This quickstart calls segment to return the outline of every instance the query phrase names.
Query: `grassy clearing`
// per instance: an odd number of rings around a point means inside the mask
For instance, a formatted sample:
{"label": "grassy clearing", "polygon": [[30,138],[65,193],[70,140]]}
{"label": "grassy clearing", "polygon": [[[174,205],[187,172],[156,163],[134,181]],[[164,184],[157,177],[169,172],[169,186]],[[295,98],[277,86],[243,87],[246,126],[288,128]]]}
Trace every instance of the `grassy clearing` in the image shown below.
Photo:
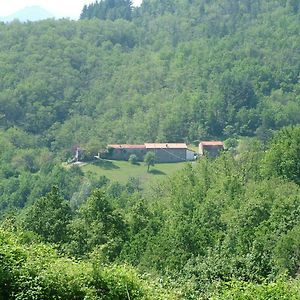
{"label": "grassy clearing", "polygon": [[139,178],[142,187],[144,187],[146,183],[151,182],[156,179],[159,180],[165,178],[166,175],[169,175],[183,168],[186,164],[185,162],[181,163],[169,163],[157,164],[153,167],[151,167],[149,174],[147,171],[147,166],[143,163],[133,165],[125,161],[100,160],[95,162],[83,165],[81,167],[85,174],[89,174],[99,176],[105,176],[112,181],[117,181],[122,183],[126,183],[129,177]]}
{"label": "grassy clearing", "polygon": [[189,150],[193,150],[194,152],[198,153],[199,149],[199,146],[193,145],[194,144],[190,144],[187,146]]}

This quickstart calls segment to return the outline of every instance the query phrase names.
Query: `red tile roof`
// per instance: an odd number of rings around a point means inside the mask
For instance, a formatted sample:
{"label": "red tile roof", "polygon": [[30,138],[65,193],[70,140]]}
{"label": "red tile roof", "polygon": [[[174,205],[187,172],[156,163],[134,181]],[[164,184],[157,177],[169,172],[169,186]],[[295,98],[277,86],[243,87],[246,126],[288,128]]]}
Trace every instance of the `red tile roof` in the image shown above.
{"label": "red tile roof", "polygon": [[187,149],[187,145],[184,143],[145,143],[146,148],[149,149]]}
{"label": "red tile roof", "polygon": [[199,143],[203,146],[224,146],[224,143],[220,141],[203,141]]}
{"label": "red tile roof", "polygon": [[144,144],[112,144],[108,145],[108,147],[116,149],[160,149],[187,149],[187,145],[184,143],[146,143]]}
{"label": "red tile roof", "polygon": [[144,149],[146,148],[145,145],[141,145],[127,144],[110,144],[112,145],[108,145],[108,147],[116,149]]}

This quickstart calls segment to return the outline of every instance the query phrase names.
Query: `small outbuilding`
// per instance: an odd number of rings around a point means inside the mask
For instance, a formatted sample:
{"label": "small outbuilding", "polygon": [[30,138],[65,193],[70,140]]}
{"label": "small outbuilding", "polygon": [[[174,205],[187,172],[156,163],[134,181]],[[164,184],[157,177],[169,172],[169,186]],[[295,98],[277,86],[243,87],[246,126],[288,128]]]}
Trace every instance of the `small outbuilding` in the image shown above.
{"label": "small outbuilding", "polygon": [[201,141],[199,145],[199,155],[202,156],[212,157],[214,158],[220,155],[220,152],[224,150],[224,143],[220,141]]}

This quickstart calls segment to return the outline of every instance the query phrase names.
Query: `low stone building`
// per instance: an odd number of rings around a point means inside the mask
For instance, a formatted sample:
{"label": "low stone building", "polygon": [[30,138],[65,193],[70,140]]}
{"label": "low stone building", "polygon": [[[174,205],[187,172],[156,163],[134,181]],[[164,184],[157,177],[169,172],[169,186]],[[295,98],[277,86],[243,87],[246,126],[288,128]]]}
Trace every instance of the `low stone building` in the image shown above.
{"label": "low stone building", "polygon": [[224,150],[224,143],[220,141],[201,141],[199,145],[199,155],[201,156],[205,156],[214,158],[220,155],[220,152]]}
{"label": "low stone building", "polygon": [[145,143],[145,148],[146,146],[147,151],[151,151],[155,153],[155,161],[158,163],[182,162],[187,160],[187,145],[184,143]]}
{"label": "low stone building", "polygon": [[147,150],[144,144],[142,145],[121,144],[110,144],[112,145],[108,145],[108,158],[115,160],[125,160],[127,161],[132,154],[136,155],[139,161],[143,161],[144,156],[147,152]]}
{"label": "low stone building", "polygon": [[158,163],[162,163],[181,162],[191,160],[191,153],[188,153],[187,145],[184,143],[146,143],[144,144],[135,145],[127,144],[114,144],[108,145],[107,158],[114,160],[128,160],[130,155],[135,154],[139,161],[143,161],[144,157],[146,153],[151,151],[155,153],[155,161]]}

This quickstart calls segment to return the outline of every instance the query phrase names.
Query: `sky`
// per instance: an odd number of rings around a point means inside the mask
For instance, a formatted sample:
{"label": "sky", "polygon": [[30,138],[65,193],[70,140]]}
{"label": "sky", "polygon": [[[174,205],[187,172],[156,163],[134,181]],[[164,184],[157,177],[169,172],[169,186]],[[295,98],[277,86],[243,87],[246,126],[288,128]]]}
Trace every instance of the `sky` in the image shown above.
{"label": "sky", "polygon": [[[93,0],[0,0],[0,16],[3,17],[10,15],[28,6],[33,6],[37,5],[44,8],[55,15],[59,17],[63,17],[78,18],[82,9],[84,4],[88,4],[94,2]],[[136,6],[141,4],[142,0],[133,0],[133,4]]]}

